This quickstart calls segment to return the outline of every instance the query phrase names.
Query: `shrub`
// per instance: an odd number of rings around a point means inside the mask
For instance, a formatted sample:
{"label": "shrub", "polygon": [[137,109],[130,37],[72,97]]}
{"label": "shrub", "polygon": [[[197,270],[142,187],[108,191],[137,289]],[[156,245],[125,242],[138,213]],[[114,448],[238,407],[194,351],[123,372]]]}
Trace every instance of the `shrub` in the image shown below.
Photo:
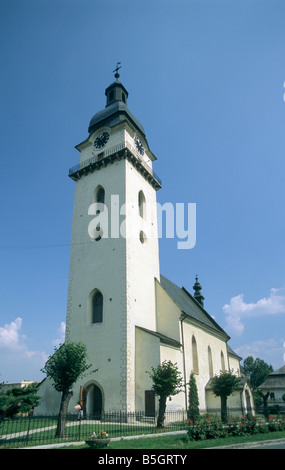
{"label": "shrub", "polygon": [[187,428],[188,438],[192,440],[213,439],[233,436],[250,436],[254,434],[271,432],[272,431],[280,431],[285,430],[285,417],[276,417],[270,416],[268,421],[263,418],[259,419],[249,416],[244,416],[241,418],[231,418],[225,426],[218,417],[210,417],[207,415],[197,420],[189,420]]}
{"label": "shrub", "polygon": [[236,420],[228,426],[228,435],[231,436],[235,436],[252,435],[254,432],[256,421],[252,418],[244,416],[240,419]]}
{"label": "shrub", "polygon": [[189,420],[188,425],[188,436],[190,440],[213,439],[219,438],[220,437],[224,437],[225,432],[224,427],[222,423],[220,418],[215,417],[210,419],[209,415],[204,416],[197,420]]}
{"label": "shrub", "polygon": [[268,426],[268,430],[273,432],[274,431],[280,431],[285,430],[285,419],[279,417],[277,418],[270,415],[269,418]]}

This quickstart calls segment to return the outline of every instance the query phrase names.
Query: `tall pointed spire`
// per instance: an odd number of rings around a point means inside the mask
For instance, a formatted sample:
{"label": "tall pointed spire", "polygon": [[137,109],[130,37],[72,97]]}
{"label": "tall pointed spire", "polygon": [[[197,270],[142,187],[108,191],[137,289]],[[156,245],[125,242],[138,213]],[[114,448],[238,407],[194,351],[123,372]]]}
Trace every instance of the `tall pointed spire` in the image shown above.
{"label": "tall pointed spire", "polygon": [[194,291],[194,297],[197,302],[203,307],[204,307],[204,298],[201,292],[202,287],[198,281],[198,277],[197,274],[195,279],[196,281],[193,287]]}

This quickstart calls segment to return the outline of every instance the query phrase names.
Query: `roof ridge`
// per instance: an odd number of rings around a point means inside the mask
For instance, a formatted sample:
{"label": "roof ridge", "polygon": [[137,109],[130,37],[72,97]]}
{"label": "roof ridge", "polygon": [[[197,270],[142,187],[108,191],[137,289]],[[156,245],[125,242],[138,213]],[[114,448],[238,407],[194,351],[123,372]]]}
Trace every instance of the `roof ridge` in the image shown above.
{"label": "roof ridge", "polygon": [[[203,307],[196,300],[187,290],[187,289],[183,287],[181,288],[171,281],[165,276],[161,275],[161,279],[160,283],[161,285],[170,297],[186,315],[194,319],[207,326],[215,329],[227,337],[227,341],[231,338]],[[189,301],[190,299],[196,307],[198,307],[201,313],[204,317],[204,322],[202,317],[200,319],[198,314],[196,319],[194,311],[191,313],[187,312],[181,303]],[[179,293],[182,294],[182,298],[180,298],[180,305],[179,302],[178,294],[174,291],[173,293],[173,289],[178,290]],[[168,290],[166,284],[168,284],[169,288]],[[176,301],[175,298],[175,293],[176,295]]]}
{"label": "roof ridge", "polygon": [[[205,309],[187,290],[187,289],[182,286],[181,290],[183,290],[196,304],[203,312],[209,319],[209,320],[215,324],[215,326],[223,332],[227,334],[222,328],[213,318]],[[180,287],[178,286],[177,286],[178,288]]]}

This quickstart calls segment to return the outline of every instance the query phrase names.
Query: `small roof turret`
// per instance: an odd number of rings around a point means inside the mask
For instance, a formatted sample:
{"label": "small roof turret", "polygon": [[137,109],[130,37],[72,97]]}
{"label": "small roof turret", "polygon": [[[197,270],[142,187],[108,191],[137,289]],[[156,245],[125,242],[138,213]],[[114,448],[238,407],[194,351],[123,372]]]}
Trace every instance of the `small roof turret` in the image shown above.
{"label": "small roof turret", "polygon": [[194,291],[194,297],[197,302],[203,307],[204,307],[204,298],[201,292],[202,287],[200,283],[198,281],[198,277],[197,274],[195,279],[196,281],[193,287]]}

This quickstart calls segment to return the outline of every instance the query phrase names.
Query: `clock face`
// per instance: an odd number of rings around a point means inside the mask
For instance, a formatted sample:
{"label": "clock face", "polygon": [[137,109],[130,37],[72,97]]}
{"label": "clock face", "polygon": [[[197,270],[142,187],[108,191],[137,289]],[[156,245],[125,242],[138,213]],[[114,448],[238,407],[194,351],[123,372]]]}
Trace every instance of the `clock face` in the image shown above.
{"label": "clock face", "polygon": [[100,149],[106,144],[109,139],[109,133],[107,132],[103,132],[95,139],[94,146],[96,149]]}
{"label": "clock face", "polygon": [[143,155],[144,155],[144,148],[140,140],[136,137],[135,137],[134,141],[137,149],[140,154]]}

